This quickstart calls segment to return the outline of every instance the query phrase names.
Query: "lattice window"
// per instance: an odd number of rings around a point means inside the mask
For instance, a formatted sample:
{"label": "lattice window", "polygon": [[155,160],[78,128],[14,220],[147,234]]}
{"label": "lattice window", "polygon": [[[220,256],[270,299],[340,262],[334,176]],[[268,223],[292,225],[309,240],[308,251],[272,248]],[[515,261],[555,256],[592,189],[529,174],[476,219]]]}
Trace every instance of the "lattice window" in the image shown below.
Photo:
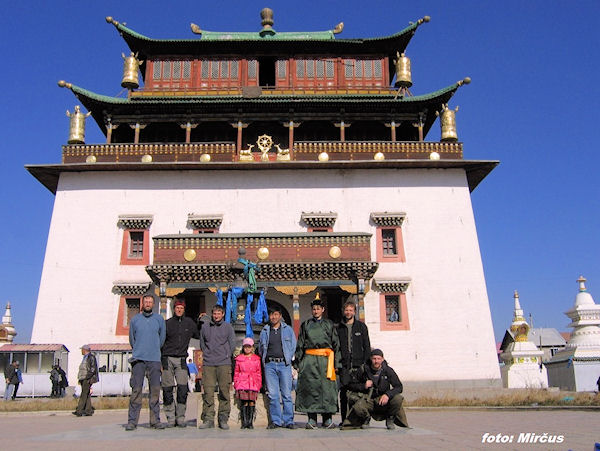
{"label": "lattice window", "polygon": [[380,60],[375,60],[374,63],[374,77],[377,78],[381,78],[382,76],[382,61]]}
{"label": "lattice window", "polygon": [[238,78],[239,66],[239,61],[235,60],[230,62],[231,66],[230,75],[231,73],[231,78]]}
{"label": "lattice window", "polygon": [[125,303],[126,309],[125,322],[124,327],[128,327],[133,317],[140,312],[140,298],[126,298]]}
{"label": "lattice window", "polygon": [[353,71],[354,67],[354,61],[352,60],[344,60],[345,77],[348,79],[352,78]]}
{"label": "lattice window", "polygon": [[362,78],[362,72],[363,61],[361,60],[357,60],[356,62],[355,60],[354,73],[354,78]]}
{"label": "lattice window", "polygon": [[257,60],[248,60],[248,78],[255,79],[257,76]]}
{"label": "lattice window", "polygon": [[314,60],[305,60],[306,62],[306,76],[307,78],[311,78],[314,77],[315,73],[314,66]]}
{"label": "lattice window", "polygon": [[326,67],[326,77],[329,78],[333,78],[334,76],[334,61],[332,60],[327,60],[325,61]]}
{"label": "lattice window", "polygon": [[161,67],[161,61],[154,61],[153,64],[153,74],[152,76],[153,80],[159,80],[161,77],[162,72]]}
{"label": "lattice window", "polygon": [[185,80],[189,80],[191,77],[191,61],[184,61],[183,64],[183,79]]}
{"label": "lattice window", "polygon": [[211,61],[211,78],[216,79],[220,78],[219,77],[219,66],[218,61]]}
{"label": "lattice window", "polygon": [[278,60],[277,63],[277,78],[286,78],[286,61],[284,60]]}
{"label": "lattice window", "polygon": [[296,60],[296,77],[299,78],[304,78],[304,72],[305,64],[304,60],[298,59],[300,60]]}
{"label": "lattice window", "polygon": [[323,78],[324,76],[324,65],[325,65],[324,61],[316,61],[316,74],[317,78]]}
{"label": "lattice window", "polygon": [[210,65],[210,61],[206,60],[202,60],[201,63],[201,78],[203,79],[207,79],[209,76]]}
{"label": "lattice window", "polygon": [[182,62],[180,61],[174,61],[173,64],[173,78],[176,79],[180,79],[181,77],[181,70]]}
{"label": "lattice window", "polygon": [[364,61],[364,74],[365,78],[372,78],[372,71],[373,67],[372,65],[372,61]]}

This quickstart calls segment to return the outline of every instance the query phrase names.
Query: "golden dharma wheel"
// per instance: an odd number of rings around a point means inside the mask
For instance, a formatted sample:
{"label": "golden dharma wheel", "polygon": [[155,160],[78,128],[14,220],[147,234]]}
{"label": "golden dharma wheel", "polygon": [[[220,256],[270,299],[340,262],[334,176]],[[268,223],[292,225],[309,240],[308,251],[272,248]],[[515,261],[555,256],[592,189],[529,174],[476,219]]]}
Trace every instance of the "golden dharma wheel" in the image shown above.
{"label": "golden dharma wheel", "polygon": [[408,88],[412,86],[411,65],[411,60],[402,53],[395,61],[396,73],[396,79],[395,86],[400,87],[404,87]]}
{"label": "golden dharma wheel", "polygon": [[268,248],[266,247],[262,247],[257,250],[257,256],[260,260],[264,260],[267,259],[270,253]]}
{"label": "golden dharma wheel", "polygon": [[337,246],[332,246],[329,251],[329,256],[332,258],[336,259],[340,257],[341,255],[341,249]]}
{"label": "golden dharma wheel", "polygon": [[195,250],[193,249],[188,249],[184,251],[184,259],[189,262],[194,261],[197,255],[197,254]]}
{"label": "golden dharma wheel", "polygon": [[329,159],[329,154],[328,156],[327,152],[321,152],[318,157],[318,160],[321,162],[327,162]]}

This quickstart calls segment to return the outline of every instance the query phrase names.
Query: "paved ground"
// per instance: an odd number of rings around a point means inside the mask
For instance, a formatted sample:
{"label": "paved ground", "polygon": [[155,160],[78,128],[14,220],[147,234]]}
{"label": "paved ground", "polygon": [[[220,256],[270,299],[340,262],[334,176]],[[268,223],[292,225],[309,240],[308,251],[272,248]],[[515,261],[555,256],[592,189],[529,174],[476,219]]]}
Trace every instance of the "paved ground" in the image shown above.
{"label": "paved ground", "polygon": [[[1,448],[7,450],[68,450],[72,449],[97,450],[173,449],[244,450],[287,450],[393,450],[404,449],[427,450],[513,449],[566,450],[594,450],[594,442],[600,442],[600,411],[570,410],[458,410],[408,409],[407,415],[412,428],[387,431],[383,422],[374,422],[369,430],[342,431],[338,430],[266,430],[264,424],[251,431],[243,430],[232,420],[230,431],[212,430],[199,430],[195,428],[194,411],[189,416],[189,427],[182,429],[151,430],[148,426],[148,412],[143,411],[139,428],[133,432],[124,432],[127,411],[98,411],[94,416],[77,418],[68,412],[46,413],[16,413],[0,415]],[[563,436],[563,442],[559,444],[537,443],[518,443],[520,434],[528,434],[531,441],[534,435],[550,437]],[[512,435],[512,443],[500,444],[481,443],[485,432],[493,435],[502,434],[508,441]],[[306,416],[297,415],[296,420],[301,427],[305,426]]]}

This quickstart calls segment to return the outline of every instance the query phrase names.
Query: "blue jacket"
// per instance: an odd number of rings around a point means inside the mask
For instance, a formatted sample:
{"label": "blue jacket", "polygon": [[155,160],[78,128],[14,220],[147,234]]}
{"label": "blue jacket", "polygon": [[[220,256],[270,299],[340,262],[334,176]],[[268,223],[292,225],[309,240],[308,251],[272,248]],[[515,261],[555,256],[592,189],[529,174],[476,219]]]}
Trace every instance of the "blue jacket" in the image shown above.
{"label": "blue jacket", "polygon": [[165,321],[161,315],[154,313],[147,315],[142,312],[134,316],[130,323],[129,337],[129,341],[132,348],[132,358],[136,360],[161,362],[161,349],[165,341],[166,333]]}
{"label": "blue jacket", "polygon": [[[282,344],[283,351],[286,365],[290,365],[294,356],[295,350],[296,350],[297,340],[292,327],[288,326],[285,322],[281,321],[280,326],[281,330]],[[260,334],[259,341],[258,351],[264,364],[265,363],[268,347],[271,324],[267,324],[263,328]]]}

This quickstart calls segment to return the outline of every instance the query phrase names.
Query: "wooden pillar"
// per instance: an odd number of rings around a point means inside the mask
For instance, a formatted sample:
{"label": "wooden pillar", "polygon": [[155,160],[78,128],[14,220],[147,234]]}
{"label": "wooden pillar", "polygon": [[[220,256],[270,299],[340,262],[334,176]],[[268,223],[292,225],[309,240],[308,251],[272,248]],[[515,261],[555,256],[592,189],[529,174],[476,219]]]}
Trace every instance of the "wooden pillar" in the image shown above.
{"label": "wooden pillar", "polygon": [[421,143],[424,139],[424,130],[423,132],[425,117],[425,113],[420,112],[422,113],[419,113],[419,117],[417,122],[412,124],[413,126],[418,128],[418,139]]}
{"label": "wooden pillar", "polygon": [[351,124],[350,123],[346,123],[343,121],[333,124],[336,126],[334,127],[340,128],[340,141],[343,142],[345,141],[345,128],[347,128],[351,126]]}
{"label": "wooden pillar", "polygon": [[140,130],[144,129],[147,125],[148,124],[144,124],[136,123],[134,124],[130,124],[130,126],[133,130],[134,129],[135,134],[134,137],[134,144],[139,144]]}
{"label": "wooden pillar", "polygon": [[397,128],[400,124],[395,123],[395,121],[390,122],[392,123],[385,123],[385,126],[389,128],[390,128],[391,134],[391,142],[396,142],[396,126]]}
{"label": "wooden pillar", "polygon": [[239,121],[235,123],[231,123],[231,126],[237,129],[237,150],[238,154],[241,151],[242,147],[242,129],[247,128],[249,124]]}
{"label": "wooden pillar", "polygon": [[293,329],[297,337],[300,329],[300,320],[299,303],[299,299],[298,288],[294,286],[294,291],[292,296],[293,316]]}
{"label": "wooden pillar", "polygon": [[191,130],[197,127],[198,125],[199,124],[195,124],[188,122],[184,124],[180,124],[180,128],[185,129],[186,134],[185,137],[185,143],[190,143],[191,139]]}
{"label": "wooden pillar", "polygon": [[118,124],[113,124],[110,122],[108,122],[106,126],[107,133],[106,136],[106,143],[109,144],[111,143],[112,139],[112,131],[118,127],[120,125]]}
{"label": "wooden pillar", "polygon": [[291,120],[288,122],[283,123],[284,127],[287,127],[289,132],[288,135],[288,139],[289,143],[288,147],[291,153],[293,149],[294,135],[294,129],[301,125],[301,123],[299,122],[295,122]]}
{"label": "wooden pillar", "polygon": [[167,306],[167,301],[168,299],[166,295],[166,282],[162,281],[161,280],[159,287],[160,301],[159,314],[165,318],[166,320]]}
{"label": "wooden pillar", "polygon": [[365,279],[357,279],[357,295],[358,313],[358,317],[360,321],[365,321],[364,301],[365,289]]}

